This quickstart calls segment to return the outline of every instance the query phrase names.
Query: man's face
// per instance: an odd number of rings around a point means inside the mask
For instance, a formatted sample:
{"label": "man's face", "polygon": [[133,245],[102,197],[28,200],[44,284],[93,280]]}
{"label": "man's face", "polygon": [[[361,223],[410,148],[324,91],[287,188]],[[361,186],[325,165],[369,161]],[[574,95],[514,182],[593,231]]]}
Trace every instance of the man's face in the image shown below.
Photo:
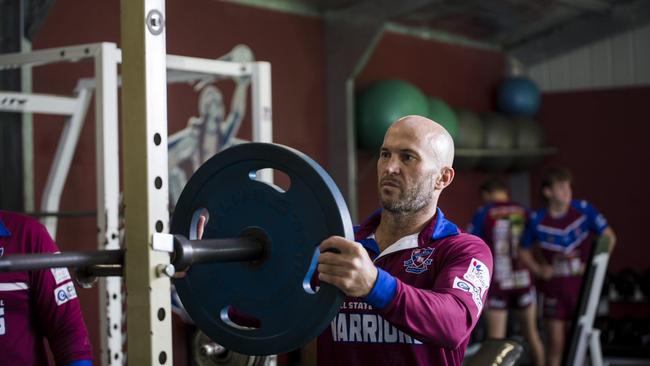
{"label": "man's face", "polygon": [[434,200],[435,182],[440,169],[434,156],[429,136],[419,136],[416,130],[407,126],[394,126],[388,132],[383,143],[377,165],[379,198],[384,209],[390,212],[403,214],[416,212],[429,205]]}
{"label": "man's face", "polygon": [[545,189],[545,194],[549,202],[558,204],[567,205],[571,203],[572,197],[572,192],[571,183],[568,181],[556,181],[549,187]]}

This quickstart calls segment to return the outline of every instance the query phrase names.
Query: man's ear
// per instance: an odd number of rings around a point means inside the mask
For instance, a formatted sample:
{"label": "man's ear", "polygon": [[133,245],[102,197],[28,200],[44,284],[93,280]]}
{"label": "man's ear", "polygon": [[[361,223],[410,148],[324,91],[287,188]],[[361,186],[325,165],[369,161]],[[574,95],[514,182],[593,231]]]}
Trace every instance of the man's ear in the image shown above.
{"label": "man's ear", "polygon": [[549,200],[551,196],[551,192],[552,194],[550,187],[546,187],[542,188],[542,193],[543,197],[547,200]]}
{"label": "man's ear", "polygon": [[436,181],[435,188],[441,190],[445,188],[450,185],[453,180],[455,176],[455,172],[453,168],[449,167],[443,167],[441,170],[440,176],[438,177]]}

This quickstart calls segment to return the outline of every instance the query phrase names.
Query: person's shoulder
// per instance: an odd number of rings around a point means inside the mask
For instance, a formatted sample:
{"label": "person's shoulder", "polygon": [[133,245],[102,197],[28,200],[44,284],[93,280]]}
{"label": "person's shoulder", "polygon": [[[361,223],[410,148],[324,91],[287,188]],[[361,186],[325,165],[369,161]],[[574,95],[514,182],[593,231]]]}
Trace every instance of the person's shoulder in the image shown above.
{"label": "person's shoulder", "polygon": [[43,246],[49,248],[51,245],[52,239],[45,226],[35,218],[20,213],[4,211],[0,217],[11,236],[16,238],[17,242],[21,243],[26,246],[25,249],[28,252],[39,251],[43,250]]}
{"label": "person's shoulder", "polygon": [[475,210],[475,215],[484,215],[492,206],[493,208],[493,204],[488,203],[478,207],[476,211]]}
{"label": "person's shoulder", "polygon": [[473,253],[480,252],[489,251],[489,247],[484,240],[477,236],[466,232],[460,232],[462,233],[445,238],[447,241],[447,250],[453,252],[464,252]]}
{"label": "person's shoulder", "polygon": [[492,264],[492,253],[488,246],[480,237],[467,233],[462,233],[445,238],[445,245],[437,246],[438,256],[446,265],[467,265],[471,259],[477,259],[486,264],[491,268]]}
{"label": "person's shoulder", "polygon": [[529,213],[529,218],[533,223],[541,221],[547,214],[547,209],[545,208],[537,208],[539,209],[530,210]]}
{"label": "person's shoulder", "polygon": [[0,218],[7,227],[11,230],[11,228],[36,228],[42,227],[41,223],[33,217],[19,213],[11,211],[0,211]]}
{"label": "person's shoulder", "polygon": [[570,202],[571,207],[579,211],[583,212],[588,211],[593,209],[593,205],[587,201],[583,199],[575,199]]}

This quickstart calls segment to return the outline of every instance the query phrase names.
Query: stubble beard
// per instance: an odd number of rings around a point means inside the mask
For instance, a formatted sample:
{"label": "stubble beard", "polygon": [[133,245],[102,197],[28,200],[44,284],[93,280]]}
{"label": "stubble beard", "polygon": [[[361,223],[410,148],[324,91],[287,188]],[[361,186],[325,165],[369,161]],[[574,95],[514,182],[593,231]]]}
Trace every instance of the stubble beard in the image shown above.
{"label": "stubble beard", "polygon": [[399,216],[405,216],[416,213],[430,205],[434,197],[433,174],[423,178],[415,185],[406,190],[402,190],[396,199],[383,198],[380,193],[380,200],[383,207],[386,211]]}

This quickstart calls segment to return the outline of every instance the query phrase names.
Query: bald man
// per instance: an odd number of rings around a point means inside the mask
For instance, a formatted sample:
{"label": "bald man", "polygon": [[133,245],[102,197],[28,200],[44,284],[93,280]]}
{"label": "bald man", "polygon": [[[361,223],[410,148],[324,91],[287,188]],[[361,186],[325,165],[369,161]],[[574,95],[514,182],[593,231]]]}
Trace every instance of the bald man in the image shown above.
{"label": "bald man", "polygon": [[361,225],[355,228],[355,242],[334,235],[320,244],[319,280],[335,285],[347,295],[339,313],[318,340],[318,365],[461,365],[471,332],[477,322],[485,302],[492,272],[492,255],[487,245],[478,237],[460,232],[456,225],[445,218],[437,203],[442,191],[452,183],[455,174],[452,165],[454,154],[453,140],[442,126],[424,117],[408,116],[395,121],[386,133],[377,164],[379,199],[382,206]]}

